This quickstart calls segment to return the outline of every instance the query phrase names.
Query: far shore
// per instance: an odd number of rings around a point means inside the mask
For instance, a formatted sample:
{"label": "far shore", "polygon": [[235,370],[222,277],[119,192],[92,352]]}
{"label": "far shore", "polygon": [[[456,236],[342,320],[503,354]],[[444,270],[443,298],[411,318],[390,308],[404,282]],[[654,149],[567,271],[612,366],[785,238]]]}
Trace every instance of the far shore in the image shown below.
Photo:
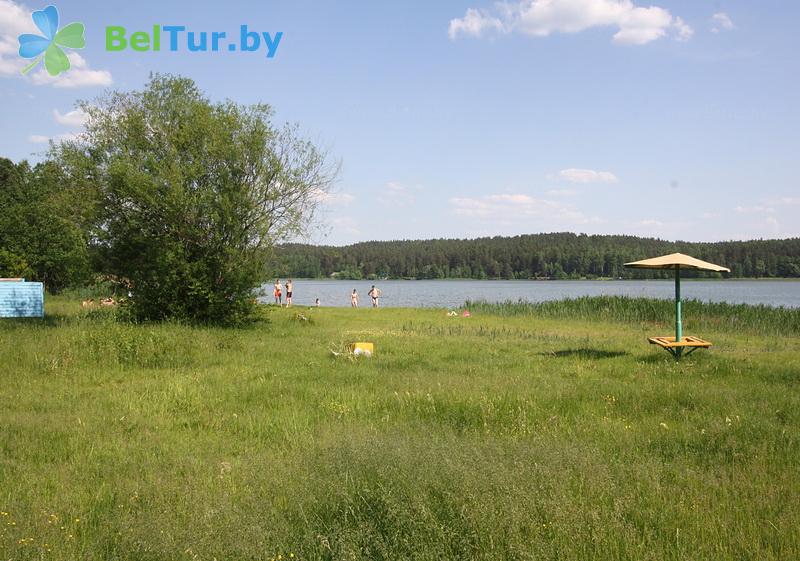
{"label": "far shore", "polygon": [[[402,278],[375,278],[353,279],[334,277],[289,277],[285,276],[280,278],[290,278],[301,281],[330,281],[353,282],[375,282],[398,281],[462,281],[479,282],[488,281],[527,282],[532,281],[543,282],[550,281],[591,282],[598,281],[603,282],[626,281],[649,282],[653,281],[660,282],[674,282],[673,278],[616,278],[608,277],[586,278],[540,278],[518,279],[490,278],[481,279],[465,278],[446,278],[424,279],[406,277]],[[794,277],[743,277],[727,278],[721,277],[717,278],[711,277],[682,277],[680,282],[693,281],[757,281],[800,282],[800,278]]]}

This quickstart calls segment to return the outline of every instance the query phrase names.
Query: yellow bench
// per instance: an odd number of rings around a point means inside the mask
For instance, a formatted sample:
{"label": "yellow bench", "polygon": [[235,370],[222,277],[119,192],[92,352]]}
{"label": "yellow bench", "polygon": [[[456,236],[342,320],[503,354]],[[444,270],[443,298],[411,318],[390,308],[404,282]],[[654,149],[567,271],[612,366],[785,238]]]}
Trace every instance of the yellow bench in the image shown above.
{"label": "yellow bench", "polygon": [[676,341],[676,338],[672,336],[667,336],[663,337],[651,337],[648,339],[649,343],[658,345],[668,351],[676,357],[682,354],[686,348],[685,356],[699,348],[709,348],[713,344],[709,342],[694,336],[684,336],[680,341]]}

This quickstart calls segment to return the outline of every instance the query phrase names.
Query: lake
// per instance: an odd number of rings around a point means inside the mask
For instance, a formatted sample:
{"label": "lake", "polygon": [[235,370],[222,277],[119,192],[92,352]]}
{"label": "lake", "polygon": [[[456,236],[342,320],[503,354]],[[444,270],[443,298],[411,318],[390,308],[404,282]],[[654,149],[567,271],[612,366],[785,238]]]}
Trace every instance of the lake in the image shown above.
{"label": "lake", "polygon": [[[674,299],[674,280],[546,281],[506,280],[411,280],[355,281],[320,279],[294,279],[293,304],[311,306],[318,297],[322,306],[346,307],[350,305],[350,294],[354,288],[358,290],[360,307],[367,307],[371,305],[368,293],[372,284],[378,286],[382,294],[380,301],[381,307],[430,307],[453,308],[462,306],[465,301],[482,299],[492,302],[525,300],[535,302],[584,296],[617,295],[666,299]],[[800,280],[684,280],[681,284],[682,298],[706,301],[755,304],[800,308]],[[272,284],[265,287],[266,295],[260,299],[264,302],[272,302]]]}

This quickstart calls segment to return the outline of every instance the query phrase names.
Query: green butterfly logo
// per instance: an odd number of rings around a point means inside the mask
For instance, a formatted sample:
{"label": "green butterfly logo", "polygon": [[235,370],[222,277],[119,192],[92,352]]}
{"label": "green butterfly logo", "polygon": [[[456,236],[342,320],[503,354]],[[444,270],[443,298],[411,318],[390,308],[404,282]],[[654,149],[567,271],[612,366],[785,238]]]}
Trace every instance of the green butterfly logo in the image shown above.
{"label": "green butterfly logo", "polygon": [[55,6],[50,5],[43,10],[33,12],[32,17],[33,21],[44,36],[29,34],[19,35],[19,56],[28,59],[34,58],[35,60],[21,71],[24,76],[29,72],[44,58],[45,68],[52,77],[68,70],[71,65],[69,60],[61,47],[79,49],[85,47],[84,28],[83,23],[74,22],[58,30],[59,16]]}

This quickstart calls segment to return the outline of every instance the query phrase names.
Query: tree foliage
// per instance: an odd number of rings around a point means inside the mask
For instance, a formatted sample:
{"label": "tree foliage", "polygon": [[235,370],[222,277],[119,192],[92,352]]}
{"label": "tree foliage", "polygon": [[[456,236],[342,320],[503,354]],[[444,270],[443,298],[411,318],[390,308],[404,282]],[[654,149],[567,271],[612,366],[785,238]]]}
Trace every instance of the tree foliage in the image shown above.
{"label": "tree foliage", "polygon": [[126,281],[133,295],[128,304],[135,318],[146,320],[175,318],[217,323],[236,322],[250,313],[255,289],[266,280],[268,254],[275,243],[305,232],[310,225],[321,193],[326,192],[333,175],[322,152],[298,136],[296,127],[275,128],[270,107],[263,104],[245,106],[229,101],[215,103],[206,98],[191,79],[156,74],[142,91],[116,92],[81,106],[89,116],[85,133],[76,141],[60,145],[53,153],[74,185],[95,185],[100,209],[91,235],[100,271]]}
{"label": "tree foliage", "polygon": [[[282,246],[276,255],[276,272],[284,276],[306,277],[375,278],[415,278],[419,279],[458,278],[484,279],[489,278],[518,279],[551,278],[666,278],[672,275],[671,271],[624,269],[625,262],[676,252],[680,252],[729,267],[733,277],[800,277],[800,239],[736,241],[712,243],[671,242],[657,239],[628,236],[608,236],[565,233],[553,233],[494,238],[366,242],[342,247],[293,244]],[[712,276],[716,274],[687,272],[684,276]]]}
{"label": "tree foliage", "polygon": [[87,233],[81,199],[78,193],[65,187],[61,171],[51,162],[41,163],[32,168],[26,161],[17,164],[0,157],[0,256],[0,277],[23,277],[29,280],[42,281],[50,292],[57,292],[71,285],[82,283],[90,276],[90,263],[87,245]]}

